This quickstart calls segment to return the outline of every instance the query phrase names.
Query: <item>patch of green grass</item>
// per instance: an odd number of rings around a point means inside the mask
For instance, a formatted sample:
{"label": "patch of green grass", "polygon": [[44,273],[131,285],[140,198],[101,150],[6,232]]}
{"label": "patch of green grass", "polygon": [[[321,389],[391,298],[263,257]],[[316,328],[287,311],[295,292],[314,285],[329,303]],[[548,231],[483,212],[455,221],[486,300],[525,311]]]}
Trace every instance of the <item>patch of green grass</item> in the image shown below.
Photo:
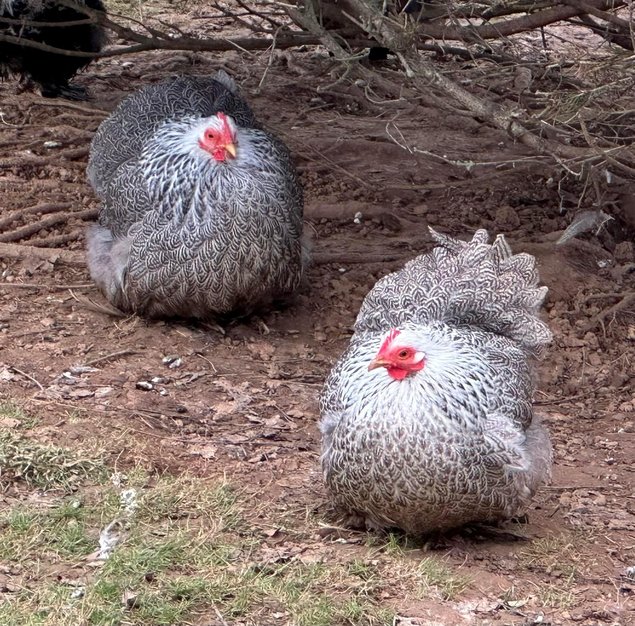
{"label": "patch of green grass", "polygon": [[19,406],[11,401],[0,401],[0,418],[11,419],[16,420],[20,422],[20,428],[28,429],[34,427],[38,421],[35,417],[27,413]]}
{"label": "patch of green grass", "polygon": [[398,557],[402,556],[408,551],[421,549],[425,544],[425,540],[409,536],[401,532],[391,532],[386,535],[368,534],[366,542],[366,546],[377,548],[386,554],[391,556]]}
{"label": "patch of green grass", "polygon": [[529,546],[521,551],[519,557],[519,564],[529,570],[553,577],[557,577],[558,581],[540,584],[535,594],[537,601],[540,605],[562,610],[570,608],[576,604],[575,584],[580,568],[593,569],[593,559],[581,553],[580,546],[585,545],[589,540],[569,533],[550,537],[533,540]]}
{"label": "patch of green grass", "polygon": [[557,571],[565,578],[575,578],[581,561],[581,556],[578,546],[578,540],[570,535],[561,535],[533,540],[529,546],[521,551],[519,560],[520,564],[534,571],[549,574]]}
{"label": "patch of green grass", "polygon": [[89,536],[89,525],[82,514],[82,508],[75,509],[73,504],[64,502],[54,508],[39,510],[22,506],[17,506],[0,514],[0,560],[22,564],[29,562],[37,562],[42,554],[46,554],[49,562],[58,562],[67,557],[80,557],[88,554],[95,549],[95,539]]}
{"label": "patch of green grass", "polygon": [[361,579],[367,581],[372,580],[377,574],[377,568],[367,562],[357,559],[347,564],[348,573],[353,576],[356,576]]}
{"label": "patch of green grass", "polygon": [[[240,493],[224,482],[209,482],[190,476],[153,475],[137,467],[116,480],[92,487],[85,495],[80,490],[71,498],[38,505],[18,504],[0,517],[0,559],[19,571],[17,591],[0,605],[0,624],[8,626],[111,626],[128,623],[138,626],[163,626],[188,623],[202,617],[213,620],[218,611],[229,624],[236,619],[248,624],[268,623],[275,612],[297,626],[387,626],[392,623],[392,612],[380,606],[378,593],[384,583],[377,562],[304,562],[290,557],[272,558],[271,548],[262,547],[262,535],[251,527],[245,512],[250,507]],[[97,550],[100,530],[117,518],[120,539],[109,559],[89,562],[85,558]],[[123,488],[136,496],[136,506],[127,513],[119,500]]]}
{"label": "patch of green grass", "polygon": [[[250,555],[259,547],[253,537],[237,534],[220,525],[220,520],[241,517],[220,506],[216,508],[218,518],[196,534],[192,535],[193,524],[183,524],[183,520],[173,521],[167,535],[148,534],[145,524],[140,525],[104,565],[98,581],[86,596],[85,605],[92,607],[88,616],[89,624],[107,624],[122,618],[126,611],[119,604],[124,593],[132,591],[135,598],[133,613],[137,624],[167,625],[184,622],[188,617],[215,606],[227,619],[238,618],[248,619],[266,607],[291,615],[298,626],[328,626],[340,624],[389,624],[388,613],[379,608],[367,592],[368,585],[357,581],[347,585],[342,581],[351,577],[345,565],[330,567],[320,564],[305,564],[298,562],[269,565],[249,562]],[[206,490],[226,505],[234,499],[227,500],[227,485]],[[339,597],[328,590],[343,584],[346,592]],[[193,507],[199,499],[194,498],[188,504]]]}
{"label": "patch of green grass", "polygon": [[[224,601],[225,608],[232,617],[242,617],[263,604],[273,603],[278,612],[282,612],[291,616],[290,622],[299,626],[364,625],[377,625],[392,624],[393,611],[380,607],[374,596],[374,588],[365,581],[356,580],[347,564],[302,563],[296,560],[285,564],[272,566],[263,570],[257,568],[244,571],[233,584],[242,592],[230,601]],[[371,570],[366,570],[365,575],[371,575]],[[353,569],[359,573],[359,564]],[[372,576],[377,576],[377,572],[372,572]]]}
{"label": "patch of green grass", "polygon": [[22,480],[33,486],[43,489],[62,489],[70,492],[83,478],[103,476],[104,467],[101,461],[86,458],[68,449],[48,444],[41,443],[7,430],[0,433],[0,484],[15,480]]}
{"label": "patch of green grass", "polygon": [[408,540],[403,536],[395,533],[390,533],[387,538],[387,541],[383,547],[384,551],[388,554],[393,555],[402,555],[406,547],[403,543]]}
{"label": "patch of green grass", "polygon": [[[407,588],[414,587],[414,593],[420,597],[428,597],[432,591],[446,600],[453,600],[469,587],[471,579],[435,556],[429,556],[422,559],[419,557],[426,549],[427,542],[421,538],[415,538],[399,533],[390,533],[383,538],[381,543],[374,537],[369,538],[368,545],[377,548],[385,557],[386,563],[381,567],[390,571],[390,576],[399,581]],[[354,563],[352,572],[361,565]]]}
{"label": "patch of green grass", "polygon": [[456,572],[457,571],[433,556],[424,558],[418,565],[417,571],[421,581],[421,590],[426,596],[430,589],[436,589],[444,600],[451,600],[455,598],[467,588],[471,582],[468,577]]}
{"label": "patch of green grass", "polygon": [[[138,514],[139,519],[149,523],[165,520],[184,519],[201,516],[207,517],[208,521],[212,521],[218,531],[223,530],[237,529],[240,519],[239,510],[237,506],[238,494],[226,483],[221,483],[211,487],[207,485],[204,489],[192,478],[174,477],[165,474],[148,489],[144,489],[140,503]],[[136,481],[143,480],[143,475],[138,475]]]}
{"label": "patch of green grass", "polygon": [[72,587],[62,581],[56,581],[34,587],[25,587],[15,593],[3,594],[3,601],[0,605],[0,622],[4,626],[70,626],[71,622],[65,621],[70,594],[74,591]]}
{"label": "patch of green grass", "polygon": [[564,581],[563,584],[554,584],[540,585],[536,593],[536,600],[539,606],[544,607],[548,607],[560,610],[566,610],[573,607],[578,603],[570,581]]}
{"label": "patch of green grass", "polygon": [[66,418],[69,424],[77,424],[82,422],[86,420],[88,412],[82,408],[76,408],[66,412]]}
{"label": "patch of green grass", "polygon": [[525,605],[529,600],[527,593],[524,593],[514,585],[512,584],[509,588],[505,589],[500,595],[499,600],[507,609],[517,609]]}

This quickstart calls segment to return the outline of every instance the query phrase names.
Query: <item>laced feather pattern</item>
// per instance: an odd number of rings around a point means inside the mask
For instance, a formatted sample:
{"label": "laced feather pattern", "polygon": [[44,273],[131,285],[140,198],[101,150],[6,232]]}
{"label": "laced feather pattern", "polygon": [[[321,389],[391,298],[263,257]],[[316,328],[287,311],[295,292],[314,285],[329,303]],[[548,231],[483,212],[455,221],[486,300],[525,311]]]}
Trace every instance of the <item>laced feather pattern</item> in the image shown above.
{"label": "laced feather pattern", "polygon": [[[88,234],[88,261],[91,275],[111,302],[120,309],[152,317],[175,316],[202,318],[245,313],[291,293],[298,287],[303,269],[302,221],[303,195],[288,149],[279,139],[262,129],[231,78],[221,70],[213,77],[182,77],[147,87],[125,99],[100,127],[93,139],[87,173],[90,182],[102,201],[99,222]],[[218,112],[227,115],[236,146],[236,157],[219,162],[199,146],[199,139],[210,124],[219,123]]]}
{"label": "laced feather pattern", "polygon": [[[548,434],[531,407],[533,392],[531,358],[540,356],[551,339],[549,328],[536,316],[548,289],[540,286],[533,256],[512,253],[502,234],[490,246],[486,231],[479,229],[468,243],[430,231],[439,246],[407,263],[403,269],[380,279],[362,303],[349,348],[331,371],[321,396],[322,464],[327,487],[337,505],[356,517],[362,516],[370,527],[399,527],[415,535],[444,530],[473,522],[490,522],[518,515],[526,509],[538,486],[550,478],[552,452]],[[392,329],[398,329],[399,346],[409,346],[424,356],[424,367],[396,381],[385,368],[367,369]]]}

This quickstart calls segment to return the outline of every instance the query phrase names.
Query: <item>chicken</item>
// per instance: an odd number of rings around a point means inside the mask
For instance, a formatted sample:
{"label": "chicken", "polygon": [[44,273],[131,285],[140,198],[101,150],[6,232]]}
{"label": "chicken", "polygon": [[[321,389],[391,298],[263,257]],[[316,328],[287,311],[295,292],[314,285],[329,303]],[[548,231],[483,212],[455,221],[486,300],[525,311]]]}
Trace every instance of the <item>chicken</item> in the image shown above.
{"label": "chicken", "polygon": [[[17,23],[0,23],[0,34],[16,41],[0,41],[0,76],[19,75],[23,83],[37,85],[44,97],[62,97],[78,100],[85,99],[86,93],[82,87],[69,85],[69,80],[91,61],[91,57],[64,55],[26,45],[19,45],[19,41],[28,40],[63,50],[95,53],[100,51],[106,43],[105,29],[96,23],[86,23],[75,25],[58,26],[54,24],[88,20],[88,16],[81,11],[81,5],[93,10],[106,11],[101,0],[77,0],[77,9],[54,0],[0,0],[0,17],[9,20],[17,20]],[[47,27],[37,27],[22,21],[49,23]]]}
{"label": "chicken", "polygon": [[363,301],[349,347],[330,373],[321,396],[322,465],[327,488],[335,503],[354,519],[364,519],[369,528],[400,528],[416,536],[446,530],[474,522],[494,522],[522,514],[539,486],[550,478],[552,455],[549,435],[532,409],[533,386],[530,358],[541,356],[552,335],[537,315],[548,288],[539,286],[534,257],[526,254],[513,255],[502,234],[489,246],[487,232],[479,229],[468,243],[430,231],[439,246],[379,281]]}
{"label": "chicken", "polygon": [[88,263],[92,277],[115,308],[151,317],[175,316],[205,318],[248,313],[259,306],[291,294],[300,284],[305,257],[302,239],[303,195],[288,149],[280,140],[262,129],[231,78],[222,70],[213,77],[181,77],[144,88],[125,99],[99,128],[92,142],[87,173],[90,182],[102,202],[98,225],[92,227],[87,235]]}

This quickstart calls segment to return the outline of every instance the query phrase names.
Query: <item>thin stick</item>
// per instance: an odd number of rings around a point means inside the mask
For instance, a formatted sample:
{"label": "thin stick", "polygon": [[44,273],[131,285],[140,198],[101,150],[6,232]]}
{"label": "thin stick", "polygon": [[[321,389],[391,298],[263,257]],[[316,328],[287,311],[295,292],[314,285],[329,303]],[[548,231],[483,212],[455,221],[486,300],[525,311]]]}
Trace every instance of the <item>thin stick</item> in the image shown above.
{"label": "thin stick", "polygon": [[78,240],[83,236],[83,232],[80,229],[66,234],[39,239],[31,240],[31,244],[36,247],[43,248],[55,248],[60,247],[69,242]]}
{"label": "thin stick", "polygon": [[277,31],[273,34],[273,38],[270,50],[269,51],[269,56],[267,64],[255,92],[259,94],[263,84],[270,69],[273,63],[274,59],[274,53],[276,49],[276,38],[281,27],[276,30]]}
{"label": "thin stick", "polygon": [[609,317],[614,317],[619,312],[626,309],[635,304],[635,292],[630,292],[625,295],[618,303],[606,309],[594,317],[587,325],[584,330],[588,331],[592,329]]}
{"label": "thin stick", "polygon": [[316,265],[337,264],[347,264],[380,263],[386,262],[399,261],[413,258],[416,254],[415,252],[407,253],[393,253],[377,254],[346,252],[340,253],[317,253],[312,256],[312,263]]}
{"label": "thin stick", "polygon": [[109,112],[101,109],[84,106],[74,103],[57,99],[58,100],[51,100],[39,99],[32,102],[33,105],[41,106],[58,107],[67,108],[83,112],[102,117],[108,117]]}
{"label": "thin stick", "polygon": [[82,289],[93,288],[96,286],[92,283],[72,284],[60,284],[48,285],[29,283],[0,283],[0,288],[30,289],[43,290],[58,291],[70,289]]}
{"label": "thin stick", "polygon": [[219,610],[215,604],[212,605],[212,606],[216,614],[222,625],[223,626],[229,626],[228,624]]}
{"label": "thin stick", "polygon": [[123,350],[119,351],[99,357],[84,363],[84,366],[92,366],[99,363],[119,357],[124,356],[130,355],[137,354],[137,352],[128,348]]}
{"label": "thin stick", "polygon": [[44,391],[44,387],[33,377],[27,373],[14,366],[9,366],[9,370],[10,369],[19,374],[23,376],[37,385],[41,391]]}
{"label": "thin stick", "polygon": [[[245,37],[241,38],[201,39],[196,39],[192,37],[181,37],[173,39],[150,37],[146,37],[127,29],[116,29],[112,30],[122,30],[129,40],[142,42],[119,48],[109,48],[100,53],[86,52],[78,50],[69,50],[55,47],[32,40],[25,39],[8,35],[0,34],[0,43],[8,43],[65,56],[88,58],[103,58],[154,50],[177,50],[202,52],[207,51],[225,51],[238,49],[249,51],[268,49],[271,45],[271,38],[255,38]],[[278,38],[277,45],[278,49],[283,49],[305,45],[316,45],[321,42],[314,37],[305,33],[288,32]]]}

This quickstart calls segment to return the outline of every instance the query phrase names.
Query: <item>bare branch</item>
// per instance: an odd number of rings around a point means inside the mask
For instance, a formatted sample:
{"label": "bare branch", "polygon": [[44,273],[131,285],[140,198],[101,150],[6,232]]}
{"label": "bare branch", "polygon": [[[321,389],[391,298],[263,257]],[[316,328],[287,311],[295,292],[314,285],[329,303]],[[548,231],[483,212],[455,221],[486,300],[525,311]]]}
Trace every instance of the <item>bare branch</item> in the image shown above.
{"label": "bare branch", "polygon": [[[169,39],[159,39],[139,36],[135,38],[145,40],[139,44],[106,50],[99,53],[93,53],[74,50],[65,50],[35,41],[23,39],[8,35],[0,34],[0,42],[12,43],[20,46],[33,48],[61,55],[91,58],[98,58],[113,57],[146,51],[157,50],[217,51],[240,50],[268,50],[271,46],[274,39],[254,38],[249,37],[235,38],[209,39],[195,39],[188,37]],[[276,48],[284,49],[306,45],[315,45],[319,43],[318,39],[304,33],[288,33],[278,35],[276,39]]]}
{"label": "bare branch", "polygon": [[53,264],[58,263],[74,267],[86,267],[83,253],[72,251],[42,248],[20,244],[10,243],[0,243],[0,258],[6,258],[22,260],[27,259],[37,259],[49,262]]}

